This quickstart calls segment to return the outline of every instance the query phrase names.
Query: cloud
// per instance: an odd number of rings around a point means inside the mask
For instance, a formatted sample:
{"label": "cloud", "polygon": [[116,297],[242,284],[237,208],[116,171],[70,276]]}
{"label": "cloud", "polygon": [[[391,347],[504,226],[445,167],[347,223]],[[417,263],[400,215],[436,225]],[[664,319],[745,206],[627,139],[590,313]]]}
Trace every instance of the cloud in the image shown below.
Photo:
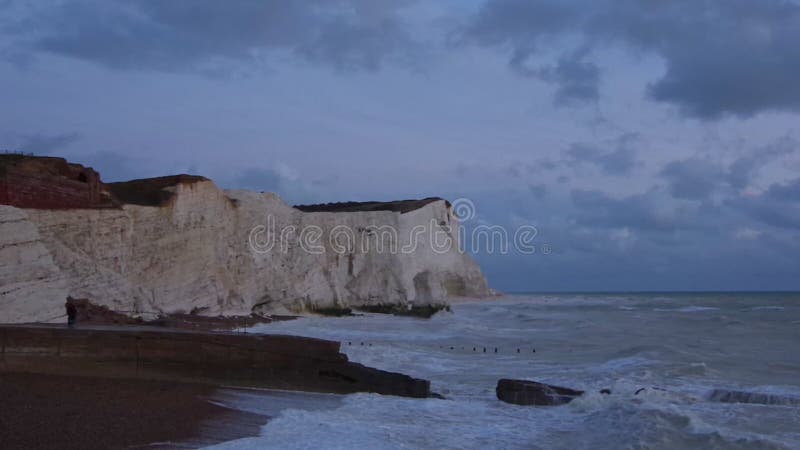
{"label": "cloud", "polygon": [[278,171],[264,168],[248,168],[239,174],[230,184],[229,188],[269,192],[277,192],[281,189],[283,177]]}
{"label": "cloud", "polygon": [[220,175],[215,181],[225,189],[241,189],[262,192],[272,192],[277,194],[288,204],[320,203],[330,190],[330,179],[310,179],[303,176],[295,169],[283,163],[277,163],[272,167],[252,167],[244,169],[231,176]]}
{"label": "cloud", "polygon": [[82,134],[77,132],[66,132],[68,133],[50,134],[41,133],[31,134],[13,134],[9,135],[9,141],[12,143],[8,150],[18,151],[40,155],[48,155],[68,147],[82,138]]}
{"label": "cloud", "polygon": [[[574,143],[564,152],[566,157],[566,164],[573,167],[588,164],[598,167],[606,175],[625,175],[630,173],[638,164],[634,145],[639,139],[637,134],[624,134],[618,138],[600,145],[585,143]],[[611,149],[605,148],[610,145]]]}
{"label": "cloud", "polygon": [[659,209],[655,205],[663,203],[657,200],[658,194],[654,191],[642,194],[636,194],[617,199],[599,190],[573,189],[570,193],[571,202],[577,209],[575,213],[575,220],[580,225],[593,228],[625,228],[649,231],[670,232],[687,224],[677,221],[677,215],[670,211]]}
{"label": "cloud", "polygon": [[391,55],[408,64],[413,66],[415,54],[421,52],[420,44],[415,42],[399,21],[387,18],[373,24],[354,23],[342,21],[328,23],[320,29],[319,34],[316,38],[302,43],[295,48],[295,52],[310,61],[329,65],[341,70],[378,70],[385,59]]}
{"label": "cloud", "polygon": [[782,202],[791,202],[800,204],[800,177],[787,183],[779,184],[780,183],[772,184],[764,195],[769,199]]}
{"label": "cloud", "polygon": [[[701,201],[706,200],[713,194],[718,191],[742,190],[748,187],[761,170],[770,163],[782,157],[796,152],[798,145],[794,139],[786,137],[751,151],[727,165],[705,158],[695,157],[670,162],[660,170],[659,175],[667,181],[669,189],[674,198]],[[724,192],[728,195],[734,195],[730,192]]]}
{"label": "cloud", "polygon": [[214,0],[139,0],[130,2],[114,0],[82,0],[28,11],[28,16],[17,17],[16,25],[7,25],[25,37],[24,42],[32,51],[39,51],[91,61],[116,69],[139,69],[169,71],[226,70],[239,63],[258,63],[274,52],[293,54],[307,61],[324,64],[345,70],[377,70],[388,58],[405,57],[419,50],[419,46],[405,28],[399,12],[407,4],[381,1],[344,0],[295,2],[278,0],[221,2]]}
{"label": "cloud", "polygon": [[595,63],[585,60],[585,52],[576,52],[575,54],[562,56],[555,65],[541,68],[535,72],[536,76],[545,81],[556,85],[557,87],[554,97],[554,104],[558,106],[568,106],[588,102],[596,102],[599,97],[599,90],[600,70]]}
{"label": "cloud", "polygon": [[[538,248],[547,243],[553,254],[520,255],[513,251],[504,255],[478,251],[475,255],[493,285],[508,290],[570,290],[739,289],[796,289],[796,275],[800,262],[795,256],[800,249],[800,229],[774,228],[725,202],[701,203],[674,199],[665,187],[657,187],[643,192],[616,196],[598,189],[576,189],[564,195],[563,186],[549,184],[547,194],[541,199],[526,185],[518,190],[476,191],[445,194],[450,198],[466,197],[472,200],[484,224],[504,227],[511,234],[521,224],[534,225],[539,232],[534,241]],[[782,198],[792,196],[795,184],[783,183],[772,191]],[[475,222],[463,222],[469,234]],[[754,198],[753,205],[761,202]]]}
{"label": "cloud", "polygon": [[[648,85],[646,94],[650,99],[675,105],[684,115],[705,119],[713,119],[726,115],[748,117],[763,111],[774,110],[800,111],[800,61],[796,46],[800,39],[800,4],[787,0],[711,0],[699,2],[694,0],[656,1],[579,0],[568,2],[549,0],[533,2],[525,0],[487,0],[461,31],[462,41],[483,46],[510,50],[509,66],[516,71],[527,68],[535,58],[545,56],[555,42],[574,42],[574,48],[596,49],[619,47],[658,56],[665,64],[665,73]],[[586,66],[587,87],[594,77]],[[569,83],[570,75],[555,73]],[[563,54],[569,56],[575,49],[568,49]]]}
{"label": "cloud", "polygon": [[754,229],[745,227],[739,229],[734,233],[734,237],[739,240],[756,240],[761,237],[762,233],[761,231]]}
{"label": "cloud", "polygon": [[740,189],[747,187],[758,173],[765,166],[777,158],[795,153],[800,147],[797,141],[789,137],[785,137],[755,150],[748,155],[743,156],[734,161],[729,167],[726,179],[731,186]]}
{"label": "cloud", "polygon": [[772,184],[765,192],[757,196],[741,196],[727,200],[727,205],[741,211],[758,221],[777,228],[795,230],[800,230],[800,177],[788,182]]}
{"label": "cloud", "polygon": [[146,161],[123,154],[107,151],[99,151],[94,153],[72,156],[68,156],[67,159],[72,162],[76,162],[93,168],[99,172],[103,181],[108,182],[128,181],[133,179],[150,177],[161,175],[167,175],[167,173],[154,173],[152,165],[152,161]]}
{"label": "cloud", "polygon": [[529,190],[534,197],[539,200],[543,199],[547,194],[548,190],[546,184],[529,184]]}
{"label": "cloud", "polygon": [[724,177],[725,172],[722,167],[706,159],[691,158],[689,159],[670,162],[660,171],[660,175],[668,181],[670,191],[675,198],[690,200],[703,200],[709,197],[719,185]]}

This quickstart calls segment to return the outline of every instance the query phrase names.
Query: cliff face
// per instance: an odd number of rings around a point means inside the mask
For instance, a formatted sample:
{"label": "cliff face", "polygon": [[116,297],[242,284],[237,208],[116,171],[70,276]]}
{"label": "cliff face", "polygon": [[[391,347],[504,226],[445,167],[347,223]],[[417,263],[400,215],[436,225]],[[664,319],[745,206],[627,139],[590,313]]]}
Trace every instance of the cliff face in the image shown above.
{"label": "cliff face", "polygon": [[69,291],[67,279],[53,260],[41,237],[35,224],[30,221],[25,211],[9,206],[0,205],[0,322],[20,322],[36,320],[45,320],[62,314],[63,306]]}
{"label": "cliff face", "polygon": [[[243,314],[383,303],[429,303],[445,301],[448,296],[488,296],[487,283],[473,259],[457,250],[458,238],[455,221],[445,200],[433,200],[411,211],[305,212],[287,205],[274,194],[220,190],[213,182],[200,178],[176,178],[173,184],[159,182],[156,205],[123,203],[119,208],[71,209],[20,209],[6,205],[0,208],[0,322],[41,321],[59,314],[67,294],[121,311],[196,312],[204,314]],[[431,244],[449,239],[453,240],[449,249]]]}

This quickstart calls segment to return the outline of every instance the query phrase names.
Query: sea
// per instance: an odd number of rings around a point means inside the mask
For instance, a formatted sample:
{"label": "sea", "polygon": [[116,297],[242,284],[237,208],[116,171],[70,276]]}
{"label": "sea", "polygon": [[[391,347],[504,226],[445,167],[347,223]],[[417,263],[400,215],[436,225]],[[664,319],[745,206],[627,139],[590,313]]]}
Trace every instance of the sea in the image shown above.
{"label": "sea", "polygon": [[[337,395],[223,390],[214,401],[233,408],[270,415],[259,436],[222,443],[216,449],[709,449],[800,449],[800,293],[580,293],[576,294],[517,294],[488,300],[460,302],[429,319],[374,314],[339,318],[313,317],[258,326],[249,332],[301,335],[341,341],[343,350],[353,362],[431,380],[433,390],[447,399],[406,399],[372,394]],[[563,406],[518,406],[498,401],[494,390],[500,378],[532,380],[587,391],[583,396]],[[716,389],[767,394],[782,401],[771,404],[725,403],[711,399]]]}

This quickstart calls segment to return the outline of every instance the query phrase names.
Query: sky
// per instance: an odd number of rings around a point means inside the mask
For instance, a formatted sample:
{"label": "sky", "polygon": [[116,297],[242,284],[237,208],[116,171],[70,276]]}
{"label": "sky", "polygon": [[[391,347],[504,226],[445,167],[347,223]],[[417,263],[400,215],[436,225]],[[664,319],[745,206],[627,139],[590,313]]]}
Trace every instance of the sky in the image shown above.
{"label": "sky", "polygon": [[469,200],[476,211],[464,226],[536,227],[537,253],[472,251],[494,288],[505,291],[798,290],[800,281],[800,2],[793,0],[345,0],[269,1],[161,0],[34,1],[0,0],[0,148],[62,157],[96,168],[106,182],[187,172],[207,176],[223,187],[277,192],[290,204],[354,200],[388,200],[434,196]]}

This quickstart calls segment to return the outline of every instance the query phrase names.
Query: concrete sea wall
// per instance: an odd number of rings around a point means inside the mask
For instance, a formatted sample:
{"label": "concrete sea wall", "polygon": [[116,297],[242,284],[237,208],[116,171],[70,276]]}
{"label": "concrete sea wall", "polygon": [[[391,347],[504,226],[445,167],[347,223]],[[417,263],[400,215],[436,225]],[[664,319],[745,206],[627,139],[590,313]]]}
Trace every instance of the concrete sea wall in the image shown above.
{"label": "concrete sea wall", "polygon": [[70,375],[110,378],[137,378],[199,382],[218,385],[242,386],[337,393],[372,392],[383,394],[423,398],[430,395],[429,381],[367,367],[347,360],[347,356],[341,353],[339,342],[291,336],[214,333],[154,329],[145,327],[84,327],[73,329],[57,326],[2,325],[0,329],[0,371]]}

